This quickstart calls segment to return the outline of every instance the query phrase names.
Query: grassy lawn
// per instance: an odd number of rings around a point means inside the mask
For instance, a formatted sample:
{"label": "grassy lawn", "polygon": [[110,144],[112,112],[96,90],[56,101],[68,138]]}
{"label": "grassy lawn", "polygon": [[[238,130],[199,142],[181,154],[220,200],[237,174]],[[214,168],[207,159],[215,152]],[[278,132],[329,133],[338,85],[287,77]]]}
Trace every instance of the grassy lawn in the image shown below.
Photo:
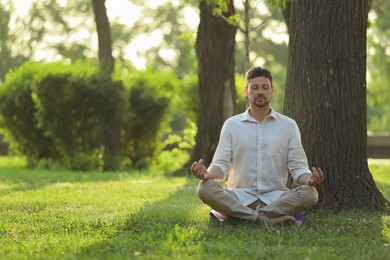
{"label": "grassy lawn", "polygon": [[[246,222],[222,224],[210,219],[208,215],[208,207],[202,204],[195,195],[197,179],[182,177],[166,177],[151,173],[147,175],[134,172],[124,172],[108,173],[53,172],[44,170],[28,170],[21,167],[23,163],[19,158],[0,158],[0,259],[191,259],[390,259],[390,217],[379,214],[360,212],[343,213],[335,215],[324,212],[316,212],[306,217],[304,226],[261,226]],[[390,199],[390,160],[370,160],[370,167],[378,186],[386,197]]]}

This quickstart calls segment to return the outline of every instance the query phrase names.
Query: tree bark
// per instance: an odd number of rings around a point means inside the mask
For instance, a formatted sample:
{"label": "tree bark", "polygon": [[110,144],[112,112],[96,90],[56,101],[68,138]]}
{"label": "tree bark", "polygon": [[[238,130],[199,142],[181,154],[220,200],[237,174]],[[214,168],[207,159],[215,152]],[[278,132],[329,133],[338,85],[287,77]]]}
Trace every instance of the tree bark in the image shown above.
{"label": "tree bark", "polygon": [[320,195],[319,207],[338,211],[354,209],[364,209],[376,211],[385,210],[388,202],[379,191],[368,168],[367,157],[366,72],[366,35],[368,11],[368,5],[367,0],[348,0],[340,1],[324,0],[320,1],[302,0],[292,0],[291,5],[290,22],[289,29],[290,35],[285,104],[285,114],[295,119],[300,127],[302,136],[302,141],[311,166],[320,166],[325,172],[325,182],[318,188]]}
{"label": "tree bark", "polygon": [[98,38],[98,49],[100,66],[103,71],[109,74],[113,73],[114,65],[114,59],[112,55],[112,43],[110,27],[105,5],[105,0],[92,0],[94,12]]}
{"label": "tree bark", "polygon": [[[226,22],[222,18],[213,15],[211,6],[206,3],[206,1],[200,1],[200,23],[198,29],[196,43],[196,51],[198,62],[198,67],[199,85],[198,89],[199,97],[199,107],[197,124],[198,128],[198,132],[196,138],[196,144],[190,162],[203,158],[207,166],[211,162],[217,145],[219,140],[219,136],[222,125],[227,118],[233,115],[235,103],[236,95],[234,75],[234,56],[236,28]],[[227,18],[234,13],[233,1],[229,0],[229,9],[228,13],[224,14]]]}

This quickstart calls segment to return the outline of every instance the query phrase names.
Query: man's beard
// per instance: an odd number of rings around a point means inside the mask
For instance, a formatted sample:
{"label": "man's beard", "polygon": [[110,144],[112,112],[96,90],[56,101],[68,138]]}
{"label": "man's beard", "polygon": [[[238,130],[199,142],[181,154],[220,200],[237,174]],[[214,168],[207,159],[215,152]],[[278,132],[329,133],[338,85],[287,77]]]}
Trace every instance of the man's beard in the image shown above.
{"label": "man's beard", "polygon": [[251,103],[257,107],[261,108],[265,107],[269,104],[271,100],[266,100],[266,98],[264,103],[260,103],[256,102],[256,100],[253,102]]}

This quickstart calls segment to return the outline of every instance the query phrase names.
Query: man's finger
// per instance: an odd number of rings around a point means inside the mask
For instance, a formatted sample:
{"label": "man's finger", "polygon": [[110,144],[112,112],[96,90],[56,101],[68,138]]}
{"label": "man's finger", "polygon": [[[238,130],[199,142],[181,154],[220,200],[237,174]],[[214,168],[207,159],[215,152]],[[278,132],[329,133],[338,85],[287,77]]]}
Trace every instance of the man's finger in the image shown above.
{"label": "man's finger", "polygon": [[203,166],[203,159],[200,159],[197,164],[194,170],[195,171],[199,171]]}
{"label": "man's finger", "polygon": [[318,168],[319,177],[321,182],[324,180],[324,176],[323,172],[321,168]]}
{"label": "man's finger", "polygon": [[191,173],[194,173],[195,169],[197,165],[197,164],[196,160],[192,165],[190,169],[191,169]]}
{"label": "man's finger", "polygon": [[315,167],[312,167],[311,180],[311,184],[315,183],[317,179],[318,175],[317,171]]}
{"label": "man's finger", "polygon": [[311,185],[314,186],[321,183],[324,179],[324,176],[322,170],[319,168],[312,167],[312,178]]}
{"label": "man's finger", "polygon": [[198,161],[198,164],[203,165],[204,161],[205,160],[201,159]]}
{"label": "man's finger", "polygon": [[316,174],[318,182],[318,183],[322,182],[324,177],[323,174],[322,170],[319,168],[316,169]]}

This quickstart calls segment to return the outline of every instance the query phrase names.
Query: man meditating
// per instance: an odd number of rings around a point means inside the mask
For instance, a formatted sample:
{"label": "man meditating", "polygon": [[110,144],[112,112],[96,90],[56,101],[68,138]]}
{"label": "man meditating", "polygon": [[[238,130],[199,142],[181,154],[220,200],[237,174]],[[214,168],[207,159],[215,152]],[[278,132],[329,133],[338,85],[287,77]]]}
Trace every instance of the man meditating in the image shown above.
{"label": "man meditating", "polygon": [[[249,108],[243,113],[229,118],[224,124],[221,131],[220,139],[211,164],[207,169],[202,160],[196,161],[191,166],[191,173],[201,180],[197,188],[198,197],[213,209],[224,216],[252,221],[261,223],[265,222],[274,223],[295,222],[295,216],[313,207],[318,202],[318,194],[315,186],[323,181],[324,175],[320,168],[309,169],[306,156],[301,141],[299,128],[294,120],[277,112],[271,107],[270,102],[274,93],[274,88],[271,74],[266,68],[254,67],[247,72],[245,91],[249,101]],[[290,190],[286,185],[289,172],[293,179],[296,187]],[[219,183],[227,178],[227,187],[222,187]]]}

